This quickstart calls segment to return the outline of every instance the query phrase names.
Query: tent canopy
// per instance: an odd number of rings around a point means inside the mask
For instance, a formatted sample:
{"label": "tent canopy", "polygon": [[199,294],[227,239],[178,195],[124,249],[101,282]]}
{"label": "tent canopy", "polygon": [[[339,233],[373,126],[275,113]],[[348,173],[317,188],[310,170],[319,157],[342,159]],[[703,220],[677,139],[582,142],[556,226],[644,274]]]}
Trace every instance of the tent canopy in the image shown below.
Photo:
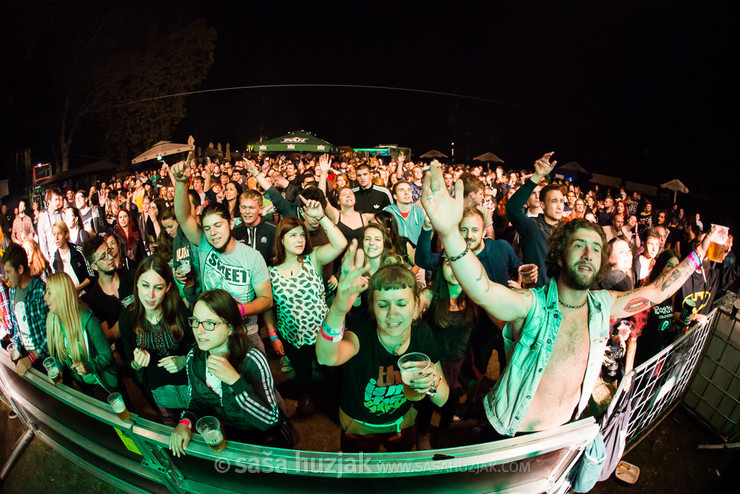
{"label": "tent canopy", "polygon": [[195,149],[192,136],[190,136],[188,144],[180,144],[169,141],[160,141],[151,148],[133,159],[131,164],[137,164],[145,161],[157,159],[161,157],[184,152],[193,151]]}
{"label": "tent canopy", "polygon": [[62,182],[68,179],[80,176],[108,173],[113,173],[118,166],[118,165],[108,160],[101,160],[86,165],[82,167],[72,169],[58,173],[42,182],[41,185],[47,185]]}
{"label": "tent canopy", "polygon": [[637,192],[644,195],[657,196],[657,187],[652,185],[645,184],[629,181],[625,181],[625,190],[631,192]]}
{"label": "tent canopy", "polygon": [[581,173],[588,173],[586,169],[582,167],[579,163],[575,161],[572,161],[560,167],[559,166],[559,170],[568,170]]}
{"label": "tent canopy", "polygon": [[323,140],[308,132],[302,130],[289,133],[283,136],[272,139],[255,145],[254,151],[259,152],[306,152],[329,153],[335,151],[335,146],[328,142]]}
{"label": "tent canopy", "polygon": [[667,189],[676,192],[680,192],[685,194],[689,193],[689,189],[678,179],[674,179],[670,181],[662,184],[661,183],[661,188]]}
{"label": "tent canopy", "polygon": [[589,181],[600,185],[604,185],[609,187],[613,187],[617,188],[621,186],[622,178],[605,175],[599,174],[594,173]]}
{"label": "tent canopy", "polygon": [[493,153],[489,152],[487,152],[483,154],[474,158],[473,159],[477,161],[485,162],[489,162],[504,163],[504,160],[503,160]]}
{"label": "tent canopy", "polygon": [[420,156],[422,158],[447,158],[448,156],[441,152],[435,149],[433,149],[425,153]]}

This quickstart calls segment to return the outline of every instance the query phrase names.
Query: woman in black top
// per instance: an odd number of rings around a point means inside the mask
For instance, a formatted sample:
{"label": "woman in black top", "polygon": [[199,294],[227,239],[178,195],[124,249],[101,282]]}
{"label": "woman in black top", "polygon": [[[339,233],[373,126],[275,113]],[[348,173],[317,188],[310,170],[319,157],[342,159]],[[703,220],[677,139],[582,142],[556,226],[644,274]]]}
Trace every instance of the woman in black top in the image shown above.
{"label": "woman in black top", "polygon": [[121,313],[118,323],[124,349],[123,356],[126,365],[134,371],[134,377],[148,398],[155,403],[164,424],[173,426],[177,424],[180,410],[188,405],[187,377],[185,372],[186,356],[193,344],[192,332],[187,331],[187,311],[173,282],[172,271],[166,261],[153,255],[143,260],[137,270],[134,281],[134,302],[128,310]]}

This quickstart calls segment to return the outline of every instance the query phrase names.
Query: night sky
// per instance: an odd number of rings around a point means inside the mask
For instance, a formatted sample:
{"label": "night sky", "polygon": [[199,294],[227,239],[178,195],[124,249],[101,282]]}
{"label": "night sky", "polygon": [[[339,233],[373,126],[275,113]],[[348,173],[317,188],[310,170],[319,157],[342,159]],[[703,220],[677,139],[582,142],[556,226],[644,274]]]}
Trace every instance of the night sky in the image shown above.
{"label": "night sky", "polygon": [[[734,181],[717,179],[716,173],[737,175],[737,53],[737,16],[730,6],[660,2],[590,2],[577,7],[556,2],[546,6],[530,2],[492,2],[436,7],[426,4],[347,3],[339,8],[307,3],[196,2],[201,16],[218,32],[214,63],[200,89],[260,85],[311,84],[380,86],[419,90],[424,92],[328,87],[246,89],[187,96],[187,116],[178,126],[171,139],[183,142],[191,133],[201,147],[213,142],[231,143],[234,150],[260,137],[270,138],[303,128],[337,145],[362,147],[391,142],[410,147],[416,155],[435,147],[448,155],[453,141],[457,159],[466,161],[486,151],[494,152],[513,168],[527,167],[544,152],[554,150],[561,165],[575,159],[588,170],[655,185],[678,177],[699,195],[719,199],[734,194]],[[453,93],[461,97],[432,94],[426,92]]]}

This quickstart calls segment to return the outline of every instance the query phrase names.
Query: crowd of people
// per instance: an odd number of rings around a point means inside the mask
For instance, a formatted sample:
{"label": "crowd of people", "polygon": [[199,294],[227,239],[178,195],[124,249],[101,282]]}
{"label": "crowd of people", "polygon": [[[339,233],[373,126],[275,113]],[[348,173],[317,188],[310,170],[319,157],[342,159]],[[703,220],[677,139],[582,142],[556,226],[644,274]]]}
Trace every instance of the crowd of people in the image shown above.
{"label": "crowd of people", "polygon": [[[295,444],[291,418],[317,414],[317,395],[333,395],[342,451],[404,451],[449,446],[449,425],[464,417],[476,417],[481,439],[492,440],[556,427],[589,413],[588,401],[598,380],[614,381],[672,342],[685,328],[675,321],[688,300],[693,322],[704,322],[716,297],[740,275],[729,238],[719,262],[704,258],[711,238],[698,213],[677,206],[659,210],[641,194],[552,179],[553,153],[547,153],[529,170],[414,163],[404,157],[359,159],[272,156],[233,162],[188,160],[74,189],[48,186],[42,203],[21,200],[11,215],[3,204],[1,318],[4,349],[14,344],[16,371],[21,375],[51,357],[62,371],[64,383],[103,401],[113,392],[121,392],[131,410],[137,411],[124,383],[131,381],[165,424],[173,427],[170,445],[175,455],[185,453],[198,417],[218,416],[230,440],[290,448]],[[296,410],[290,413],[276,386],[272,360],[299,388]],[[399,358],[413,352],[424,353],[432,361],[407,383],[402,380]],[[438,428],[429,424],[436,408],[441,416]],[[494,351],[498,367],[490,378]]]}

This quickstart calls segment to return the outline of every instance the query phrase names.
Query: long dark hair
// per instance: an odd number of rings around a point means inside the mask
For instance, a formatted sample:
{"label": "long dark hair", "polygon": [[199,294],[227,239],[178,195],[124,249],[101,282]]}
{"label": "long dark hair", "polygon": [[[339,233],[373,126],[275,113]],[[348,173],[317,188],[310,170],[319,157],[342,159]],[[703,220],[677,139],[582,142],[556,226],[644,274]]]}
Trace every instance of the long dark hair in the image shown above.
{"label": "long dark hair", "polygon": [[677,251],[670,249],[672,250],[666,250],[662,252],[655,258],[655,262],[652,269],[644,283],[646,285],[651,283],[664,271],[665,267],[670,259],[676,257],[680,262],[681,258]]}
{"label": "long dark hair", "polygon": [[385,211],[380,211],[374,215],[372,222],[374,222],[384,227],[386,232],[388,235],[392,249],[396,255],[400,256],[405,262],[410,263],[406,243],[406,239],[399,234],[398,226],[396,217],[392,213]]}
{"label": "long dark hair", "polygon": [[138,294],[138,281],[143,274],[151,270],[163,278],[166,284],[170,286],[162,303],[163,318],[177,342],[181,341],[184,335],[183,328],[187,328],[186,311],[173,277],[172,271],[167,262],[158,256],[151,256],[142,260],[137,269],[134,280],[134,303],[132,304],[135,332],[139,334],[146,333],[148,325],[145,316],[145,310]]}
{"label": "long dark hair", "polygon": [[202,302],[214,313],[230,325],[232,331],[228,338],[228,343],[229,355],[228,360],[236,370],[241,369],[242,364],[246,354],[250,350],[252,346],[247,334],[237,302],[229,293],[222,289],[213,289],[204,292],[199,295],[195,303]]}
{"label": "long dark hair", "polygon": [[154,254],[162,258],[166,261],[168,261],[173,258],[173,239],[170,237],[162,223],[165,220],[173,220],[177,221],[175,216],[174,207],[171,206],[159,211],[158,220],[160,228],[160,233],[157,239],[157,247]]}
{"label": "long dark hair", "polygon": [[282,242],[283,238],[288,232],[297,227],[302,227],[306,241],[301,255],[310,254],[313,249],[309,234],[306,227],[305,222],[301,219],[294,216],[282,218],[277,226],[273,244],[273,251],[271,261],[271,265],[277,266],[283,263],[286,258],[285,248]]}
{"label": "long dark hair", "polygon": [[[117,230],[120,235],[124,240],[127,248],[130,249],[136,245],[140,237],[137,223],[134,220],[130,212],[125,207],[120,207],[115,219]],[[122,212],[125,212],[129,219],[128,229],[123,229],[118,221],[118,217]]]}
{"label": "long dark hair", "polygon": [[[435,277],[432,306],[430,312],[436,325],[442,328],[447,328],[452,324],[450,313],[450,302],[451,298],[448,283],[444,277],[442,264],[441,263]],[[478,306],[470,300],[468,298],[463,290],[457,299],[459,307],[463,307],[466,327],[473,327],[477,325],[478,321]]]}

